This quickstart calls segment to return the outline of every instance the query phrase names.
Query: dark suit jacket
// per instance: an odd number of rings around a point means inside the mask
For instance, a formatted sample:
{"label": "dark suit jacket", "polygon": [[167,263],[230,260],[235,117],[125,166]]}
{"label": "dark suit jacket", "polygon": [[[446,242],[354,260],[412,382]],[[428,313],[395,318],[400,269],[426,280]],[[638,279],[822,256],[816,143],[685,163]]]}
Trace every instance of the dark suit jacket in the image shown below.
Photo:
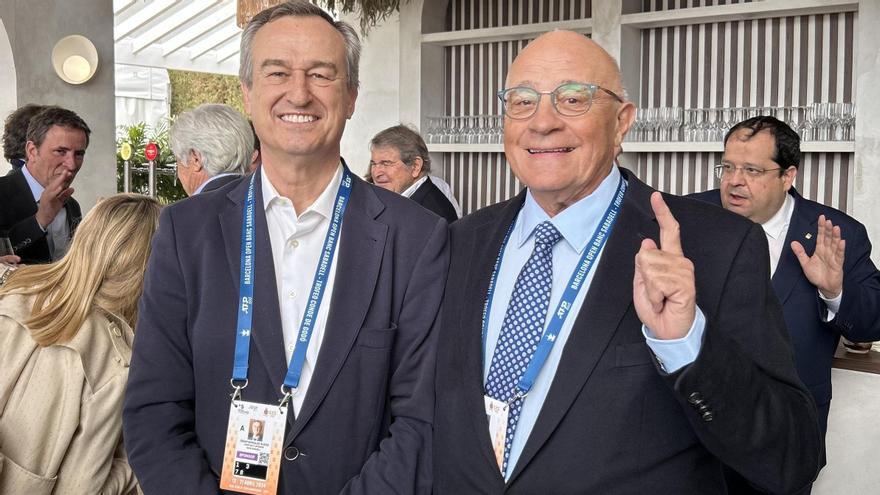
{"label": "dark suit jacket", "polygon": [[[298,418],[291,409],[283,449],[296,448],[301,453],[294,461],[282,460],[279,493],[335,494],[340,493],[429,493],[435,339],[431,330],[440,303],[448,264],[447,223],[397,194],[367,184],[355,177],[338,247],[336,279],[328,319],[319,358]],[[237,309],[242,212],[248,181],[243,180],[216,193],[199,195],[164,208],[147,270],[124,409],[124,432],[129,459],[145,493],[217,494],[226,436]],[[244,400],[276,404],[286,369],[273,261],[258,175],[256,186],[256,233],[253,329],[250,353],[249,385],[241,392]]]}
{"label": "dark suit jacket", "polygon": [[442,217],[450,224],[458,219],[458,215],[454,207],[448,199],[436,185],[431,180],[429,176],[426,181],[409,197],[411,199],[429,210]]}
{"label": "dark suit jacket", "polygon": [[[38,264],[52,261],[46,234],[40,227],[35,217],[38,209],[24,174],[18,169],[0,178],[0,232],[7,232],[16,254],[21,257],[21,262],[25,264]],[[69,198],[64,205],[67,215],[67,222],[71,237],[81,219],[82,215],[80,207],[74,198]]]}
{"label": "dark suit jacket", "polygon": [[230,183],[241,178],[241,175],[224,175],[226,176],[217,177],[213,179],[208,181],[200,192],[201,193],[212,191],[219,189],[225,185]]}
{"label": "dark suit jacket", "polygon": [[[870,258],[871,246],[864,225],[840,211],[803,198],[791,187],[790,194],[795,198],[795,205],[777,269],[772,278],[772,285],[783,307],[784,317],[794,346],[798,374],[811,393],[817,404],[822,435],[827,430],[827,420],[832,393],[831,374],[832,360],[841,335],[858,342],[880,340],[880,274]],[[819,297],[817,289],[807,279],[790,245],[792,241],[798,240],[810,256],[815,251],[818,216],[823,215],[841,228],[842,236],[846,241],[844,268],[844,287],[840,310],[830,322],[823,321],[827,313],[826,307]],[[718,189],[691,195],[695,198],[721,206],[720,193]]]}
{"label": "dark suit jacket", "polygon": [[648,200],[652,190],[627,170],[620,170],[630,183],[624,202],[566,346],[544,405],[507,484],[501,476],[492,452],[483,401],[481,319],[492,270],[506,232],[521,208],[525,194],[481,210],[451,225],[452,258],[438,338],[434,457],[435,494],[631,494],[635,493],[698,494],[726,493],[722,463],[734,464],[754,482],[773,491],[790,491],[810,483],[817,471],[819,437],[814,404],[796,376],[790,344],[783,325],[781,311],[766,276],[754,266],[768,266],[767,243],[760,228],[742,218],[690,200],[663,195],[681,227],[683,252],[695,265],[697,303],[708,321],[697,361],[672,374],[663,373],[647,346],[632,301],[634,257],[646,236],[659,243],[659,229]]}

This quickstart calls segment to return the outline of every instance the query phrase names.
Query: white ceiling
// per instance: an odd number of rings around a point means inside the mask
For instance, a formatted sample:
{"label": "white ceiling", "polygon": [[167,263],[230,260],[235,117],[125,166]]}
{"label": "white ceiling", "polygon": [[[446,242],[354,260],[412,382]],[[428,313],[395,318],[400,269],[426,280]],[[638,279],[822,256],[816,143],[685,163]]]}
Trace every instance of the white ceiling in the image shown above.
{"label": "white ceiling", "polygon": [[241,29],[236,25],[236,0],[113,0],[115,52],[116,63],[141,66],[155,67],[235,75],[239,65],[239,46]]}

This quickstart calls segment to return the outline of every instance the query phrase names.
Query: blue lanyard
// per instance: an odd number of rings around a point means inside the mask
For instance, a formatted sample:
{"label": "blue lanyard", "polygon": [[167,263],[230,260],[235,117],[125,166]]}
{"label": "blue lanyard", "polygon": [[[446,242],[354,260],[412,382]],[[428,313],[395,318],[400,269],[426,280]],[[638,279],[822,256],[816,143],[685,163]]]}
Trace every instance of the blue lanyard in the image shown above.
{"label": "blue lanyard", "polygon": [[[341,229],[343,217],[352,187],[352,177],[348,168],[344,167],[342,179],[336,197],[330,226],[325,237],[320,259],[317,266],[307,306],[300,325],[296,345],[281,391],[288,397],[298,387],[308,347],[329,275],[333,257]],[[243,215],[243,222],[241,236],[240,281],[238,317],[232,383],[237,392],[247,384],[250,338],[252,327],[253,290],[254,272],[254,251],[255,235],[254,230],[255,186],[254,173],[249,183]],[[236,382],[245,384],[236,386]]]}
{"label": "blue lanyard", "polygon": [[[603,222],[598,226],[588,247],[581,257],[578,267],[572,274],[554,313],[523,375],[517,385],[517,390],[511,400],[524,398],[532,388],[537,377],[548,357],[575,300],[597,256],[601,251],[612,229],[619,212],[627,187],[626,181],[621,176],[614,200],[606,210]],[[485,356],[488,322],[497,279],[504,251],[513,230],[512,223],[505,236],[490,279],[490,285],[483,312],[482,325],[482,333],[483,355]]]}

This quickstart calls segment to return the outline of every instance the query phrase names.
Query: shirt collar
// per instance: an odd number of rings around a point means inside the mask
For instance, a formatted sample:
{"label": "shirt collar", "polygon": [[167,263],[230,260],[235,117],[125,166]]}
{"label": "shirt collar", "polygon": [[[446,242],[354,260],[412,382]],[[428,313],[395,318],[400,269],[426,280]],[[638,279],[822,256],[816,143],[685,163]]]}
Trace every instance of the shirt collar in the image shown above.
{"label": "shirt collar", "polygon": [[32,176],[28,169],[27,164],[21,168],[21,169],[24,176],[32,193],[33,197],[35,201],[39,201],[43,191],[44,191],[44,187]]}
{"label": "shirt collar", "polygon": [[[326,218],[331,218],[338,189],[342,179],[342,174],[343,168],[341,162],[335,174],[324,190],[314,202],[302,213],[297,212],[298,217],[310,211],[314,211]],[[264,210],[268,211],[272,205],[278,203],[289,202],[290,200],[280,195],[272,184],[267,176],[262,173],[262,168],[259,172],[261,175],[261,179]]]}
{"label": "shirt collar", "polygon": [[536,227],[544,221],[550,220],[566,241],[576,252],[581,253],[590,239],[596,227],[603,219],[603,215],[614,198],[621,175],[616,165],[609,174],[592,193],[568,207],[552,218],[537,204],[530,190],[528,189],[524,205],[519,215],[516,235],[517,242],[520,247],[531,237]]}
{"label": "shirt collar", "polygon": [[401,193],[402,196],[410,198],[414,192],[428,179],[427,174],[421,178],[414,182],[414,183]]}
{"label": "shirt collar", "polygon": [[792,215],[795,201],[792,195],[786,193],[783,205],[768,221],[761,225],[767,235],[773,239],[777,239],[781,236],[785,236]]}
{"label": "shirt collar", "polygon": [[221,177],[235,175],[239,175],[231,172],[227,172],[225,173],[221,173],[217,175],[213,176],[209,178],[200,185],[193,194],[194,195],[201,193],[205,186],[212,181]]}

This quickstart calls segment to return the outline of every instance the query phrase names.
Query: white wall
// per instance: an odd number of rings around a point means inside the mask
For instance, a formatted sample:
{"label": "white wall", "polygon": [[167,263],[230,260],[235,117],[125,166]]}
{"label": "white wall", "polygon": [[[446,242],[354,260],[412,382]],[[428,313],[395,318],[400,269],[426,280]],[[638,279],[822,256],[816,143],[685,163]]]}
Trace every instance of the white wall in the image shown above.
{"label": "white wall", "polygon": [[[363,46],[360,67],[360,89],[353,118],[347,123],[341,144],[342,155],[354,173],[363,176],[369,169],[369,141],[376,133],[400,122],[399,92],[400,26],[400,16],[395,13],[381,25],[371,29],[365,38],[360,32]],[[359,19],[352,16],[343,16],[344,20],[359,29]]]}
{"label": "white wall", "polygon": [[[0,20],[0,88],[3,88],[0,92],[0,135],[4,129],[3,124],[7,115],[18,107],[17,103],[17,99],[15,67],[12,49],[7,32],[2,20]],[[5,175],[11,167],[5,159],[0,159],[0,175]],[[0,150],[2,150],[2,142],[0,142]]]}

